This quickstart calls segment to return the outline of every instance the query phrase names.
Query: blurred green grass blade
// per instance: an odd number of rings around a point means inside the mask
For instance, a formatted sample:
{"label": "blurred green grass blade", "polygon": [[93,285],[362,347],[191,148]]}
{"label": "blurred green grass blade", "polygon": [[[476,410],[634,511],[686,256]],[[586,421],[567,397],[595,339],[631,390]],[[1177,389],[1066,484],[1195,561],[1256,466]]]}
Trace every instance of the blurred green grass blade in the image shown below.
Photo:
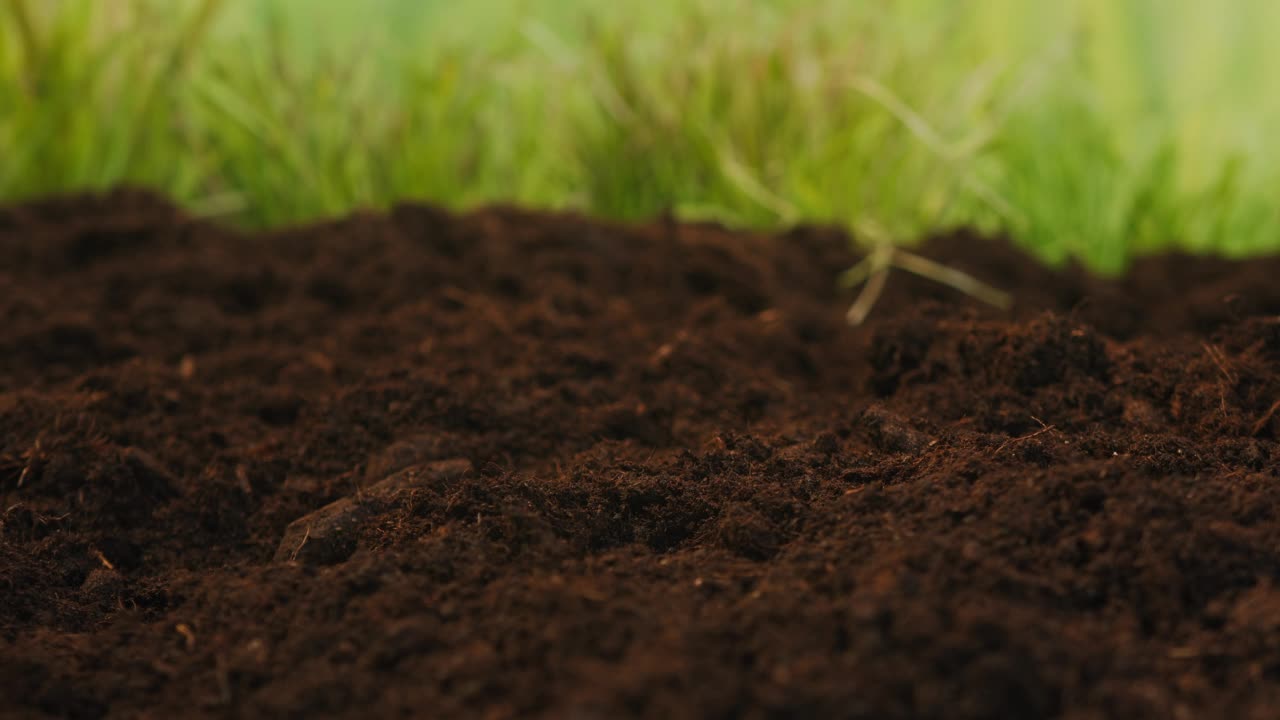
{"label": "blurred green grass blade", "polygon": [[1005,231],[1049,261],[1078,256],[1097,269],[1118,271],[1136,254],[1173,246],[1216,252],[1256,252],[1280,247],[1280,221],[1272,199],[1280,165],[1280,95],[1270,90],[1280,57],[1265,28],[1280,26],[1280,3],[1238,0],[1229,12],[1209,4],[1080,0],[1051,4],[1006,0],[905,0],[893,3],[793,0],[648,2],[373,0],[360,4],[302,0],[10,3],[0,34],[0,199],[133,182],[164,188],[182,202],[257,225],[290,222],[418,197],[457,207],[511,200],[635,220],[670,211],[758,227],[810,220],[881,229],[894,242],[909,243],[938,228],[961,223]]}

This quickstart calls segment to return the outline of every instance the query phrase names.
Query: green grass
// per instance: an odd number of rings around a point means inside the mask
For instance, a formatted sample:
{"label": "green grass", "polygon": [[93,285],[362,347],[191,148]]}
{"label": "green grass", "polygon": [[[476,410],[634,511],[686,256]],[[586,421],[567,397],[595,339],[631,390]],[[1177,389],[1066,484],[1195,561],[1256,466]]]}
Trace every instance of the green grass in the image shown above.
{"label": "green grass", "polygon": [[1236,255],[1280,249],[1280,136],[1280,95],[1270,88],[1280,68],[1280,45],[1268,42],[1267,28],[1280,27],[1280,4],[1265,0],[1210,3],[1170,0],[1031,2],[1024,0],[686,0],[681,2],[560,0],[380,0],[362,3],[279,0],[0,1],[0,200],[131,182],[160,188],[195,211],[253,225],[277,225],[415,198],[462,208],[501,200],[637,220],[667,211],[740,225],[768,227],[806,221],[845,223],[864,241],[909,244],[931,230],[964,223],[1007,232],[1050,262],[1077,256],[1102,271],[1119,271],[1134,254],[1173,247]]}

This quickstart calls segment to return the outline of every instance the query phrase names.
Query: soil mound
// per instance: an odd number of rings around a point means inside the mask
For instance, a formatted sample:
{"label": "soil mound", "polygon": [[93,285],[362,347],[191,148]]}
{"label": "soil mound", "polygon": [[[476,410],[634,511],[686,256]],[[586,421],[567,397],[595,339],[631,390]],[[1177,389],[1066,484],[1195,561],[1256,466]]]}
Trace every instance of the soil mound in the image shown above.
{"label": "soil mound", "polygon": [[147,193],[122,191],[0,209],[0,706],[24,717],[332,716],[430,717],[1271,718],[1280,695],[1280,259],[1231,262],[1170,255],[1141,261],[1123,281],[1043,268],[1007,244],[958,233],[930,240],[921,251],[1016,293],[1016,311],[998,314],[927,282],[896,275],[867,328],[849,329],[834,276],[857,259],[840,233],[814,227],[770,236],[665,221],[637,227],[499,208],[459,216],[416,204],[280,232],[247,235],[195,220]]}

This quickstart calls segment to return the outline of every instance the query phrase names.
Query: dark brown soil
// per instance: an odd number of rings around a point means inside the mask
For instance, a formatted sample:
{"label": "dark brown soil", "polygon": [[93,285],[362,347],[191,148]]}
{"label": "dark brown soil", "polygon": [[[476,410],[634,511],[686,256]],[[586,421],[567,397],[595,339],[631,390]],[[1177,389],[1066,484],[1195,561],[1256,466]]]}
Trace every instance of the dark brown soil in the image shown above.
{"label": "dark brown soil", "polygon": [[896,276],[868,328],[848,329],[834,275],[855,260],[840,233],[813,229],[766,237],[669,222],[634,228],[498,208],[460,217],[417,205],[279,233],[248,235],[197,222],[147,194],[122,192],[0,209],[0,707],[18,717],[448,717],[1273,718],[1280,693],[1280,259],[1239,263],[1174,256],[1143,260],[1122,283],[1044,269],[1008,246],[960,234],[931,240],[923,251],[1016,292],[1017,312],[1001,316],[926,282]]}

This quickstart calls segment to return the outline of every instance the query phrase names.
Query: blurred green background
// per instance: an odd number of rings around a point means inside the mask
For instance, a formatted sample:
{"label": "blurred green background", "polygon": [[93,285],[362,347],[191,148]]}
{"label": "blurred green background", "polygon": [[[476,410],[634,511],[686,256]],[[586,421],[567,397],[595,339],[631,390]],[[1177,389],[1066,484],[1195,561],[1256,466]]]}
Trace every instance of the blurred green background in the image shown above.
{"label": "blurred green background", "polygon": [[1134,254],[1173,247],[1237,255],[1276,250],[1280,242],[1280,138],[1280,46],[1267,36],[1280,26],[1280,3],[1269,0],[1186,1],[1174,0],[841,0],[467,0],[97,0],[0,0],[0,200],[129,182],[161,189],[197,213],[253,225],[291,223],[410,198],[463,207],[502,200],[636,220],[667,211],[740,225],[769,227],[807,221],[845,223],[860,239],[910,243],[931,230],[965,223],[1008,233],[1050,262],[1077,256],[1101,271],[1119,271]]}

